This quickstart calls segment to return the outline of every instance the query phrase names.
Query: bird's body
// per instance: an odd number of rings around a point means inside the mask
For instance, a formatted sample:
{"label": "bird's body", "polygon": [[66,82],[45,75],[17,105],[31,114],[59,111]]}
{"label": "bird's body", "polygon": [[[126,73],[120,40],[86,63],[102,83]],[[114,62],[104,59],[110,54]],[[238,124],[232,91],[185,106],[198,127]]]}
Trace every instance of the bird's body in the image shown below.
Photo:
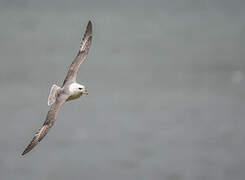
{"label": "bird's body", "polygon": [[26,148],[22,154],[23,155],[32,150],[45,136],[53,125],[56,119],[61,106],[67,101],[73,100],[78,98],[82,95],[84,94],[88,94],[88,93],[84,86],[76,82],[77,73],[81,63],[84,61],[87,56],[89,48],[91,44],[92,38],[92,25],[91,21],[89,21],[83,38],[81,42],[79,51],[75,59],[72,63],[70,67],[66,77],[63,83],[62,87],[60,87],[54,84],[51,88],[48,100],[48,105],[50,105],[51,106],[46,117],[46,119],[43,125],[35,135],[31,142],[30,143]]}

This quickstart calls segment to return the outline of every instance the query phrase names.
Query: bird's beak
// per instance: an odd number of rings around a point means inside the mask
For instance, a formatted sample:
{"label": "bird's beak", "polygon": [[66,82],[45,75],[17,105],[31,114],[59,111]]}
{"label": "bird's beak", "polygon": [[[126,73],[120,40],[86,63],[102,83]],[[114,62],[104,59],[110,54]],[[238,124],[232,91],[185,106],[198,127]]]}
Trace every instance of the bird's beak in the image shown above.
{"label": "bird's beak", "polygon": [[88,95],[88,91],[86,90],[82,93]]}

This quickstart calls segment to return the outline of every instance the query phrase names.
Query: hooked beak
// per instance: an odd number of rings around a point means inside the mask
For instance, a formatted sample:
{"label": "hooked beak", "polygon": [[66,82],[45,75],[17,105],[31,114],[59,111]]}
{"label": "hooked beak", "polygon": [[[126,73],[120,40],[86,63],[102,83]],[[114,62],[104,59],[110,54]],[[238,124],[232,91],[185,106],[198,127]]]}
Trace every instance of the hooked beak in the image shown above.
{"label": "hooked beak", "polygon": [[86,90],[82,93],[88,95],[88,91]]}

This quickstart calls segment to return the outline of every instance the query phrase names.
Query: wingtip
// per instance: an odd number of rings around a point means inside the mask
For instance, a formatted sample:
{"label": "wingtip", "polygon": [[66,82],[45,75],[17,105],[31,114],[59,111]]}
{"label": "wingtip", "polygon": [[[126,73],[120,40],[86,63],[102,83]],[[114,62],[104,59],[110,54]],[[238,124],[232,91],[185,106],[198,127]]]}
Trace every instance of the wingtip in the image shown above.
{"label": "wingtip", "polygon": [[91,43],[92,35],[92,23],[89,19],[89,21],[87,25],[86,30],[81,41],[80,46],[79,52],[81,53],[82,52],[85,50],[89,50],[88,49]]}
{"label": "wingtip", "polygon": [[87,30],[90,32],[92,32],[92,23],[90,19],[87,26]]}
{"label": "wingtip", "polygon": [[28,145],[21,155],[23,156],[32,150],[36,145],[35,143],[34,147],[32,143],[31,146],[32,144],[31,148],[30,145]]}
{"label": "wingtip", "polygon": [[22,153],[21,155],[23,156],[31,150],[32,150],[33,146],[32,148],[30,148],[29,144]]}
{"label": "wingtip", "polygon": [[24,150],[21,155],[22,156],[23,156],[27,153],[26,150]]}

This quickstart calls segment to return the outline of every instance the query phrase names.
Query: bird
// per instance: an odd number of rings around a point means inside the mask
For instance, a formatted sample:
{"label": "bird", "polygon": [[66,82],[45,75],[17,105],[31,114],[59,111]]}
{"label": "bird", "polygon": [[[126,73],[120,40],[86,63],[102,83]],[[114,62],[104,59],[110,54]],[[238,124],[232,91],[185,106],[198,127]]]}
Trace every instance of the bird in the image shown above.
{"label": "bird", "polygon": [[50,108],[47,114],[46,119],[43,124],[41,128],[36,132],[33,138],[27,147],[26,147],[21,155],[23,156],[24,155],[30,151],[44,138],[50,129],[53,125],[56,119],[61,107],[65,102],[73,100],[78,98],[84,94],[88,95],[88,91],[86,90],[85,86],[76,82],[78,71],[81,64],[86,58],[88,54],[89,49],[91,45],[92,39],[92,23],[90,20],[87,25],[86,30],[82,39],[80,43],[80,47],[78,52],[75,58],[70,66],[67,74],[63,82],[63,85],[60,87],[55,84],[53,84],[50,90],[49,96],[48,99],[48,104]]}

